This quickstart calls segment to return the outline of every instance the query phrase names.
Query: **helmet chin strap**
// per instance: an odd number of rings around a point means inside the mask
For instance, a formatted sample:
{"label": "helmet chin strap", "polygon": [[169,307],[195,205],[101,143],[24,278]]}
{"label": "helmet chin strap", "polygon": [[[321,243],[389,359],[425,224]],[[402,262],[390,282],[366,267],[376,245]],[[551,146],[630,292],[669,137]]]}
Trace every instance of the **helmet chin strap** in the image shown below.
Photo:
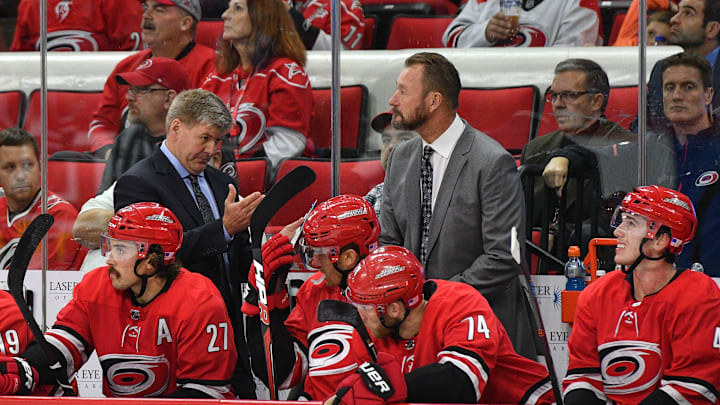
{"label": "helmet chin strap", "polygon": [[644,254],[642,249],[645,242],[649,241],[648,237],[643,239],[639,247],[639,255],[637,259],[627,268],[622,271],[626,274],[632,272],[640,263],[644,259],[652,261],[656,261],[664,259],[668,255],[667,251],[658,257],[649,257]]}
{"label": "helmet chin strap", "polygon": [[141,289],[138,294],[135,295],[135,298],[138,299],[143,296],[145,292],[147,287],[148,279],[156,275],[157,273],[157,268],[155,273],[148,275],[140,275],[137,270],[139,265],[143,260],[141,259],[137,259],[133,271],[136,276],[141,279]]}
{"label": "helmet chin strap", "polygon": [[410,308],[405,305],[405,313],[402,320],[394,326],[389,326],[384,322],[386,321],[384,313],[386,312],[387,305],[382,305],[385,309],[382,314],[378,310],[378,315],[381,325],[386,328],[391,330],[391,338],[399,340],[404,340],[400,335],[399,329],[406,319],[410,312]]}

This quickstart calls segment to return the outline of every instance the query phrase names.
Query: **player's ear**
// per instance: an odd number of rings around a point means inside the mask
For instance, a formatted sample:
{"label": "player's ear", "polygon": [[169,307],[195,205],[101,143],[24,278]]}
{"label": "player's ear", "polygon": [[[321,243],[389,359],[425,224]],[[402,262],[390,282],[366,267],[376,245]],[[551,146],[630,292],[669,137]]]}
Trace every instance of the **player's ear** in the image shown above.
{"label": "player's ear", "polygon": [[391,317],[404,317],[405,312],[405,306],[403,302],[399,300],[396,301],[391,303],[387,305],[387,309],[388,313]]}
{"label": "player's ear", "polygon": [[345,270],[349,270],[353,269],[360,259],[359,253],[355,249],[349,248],[343,251],[339,256],[338,265],[340,269]]}

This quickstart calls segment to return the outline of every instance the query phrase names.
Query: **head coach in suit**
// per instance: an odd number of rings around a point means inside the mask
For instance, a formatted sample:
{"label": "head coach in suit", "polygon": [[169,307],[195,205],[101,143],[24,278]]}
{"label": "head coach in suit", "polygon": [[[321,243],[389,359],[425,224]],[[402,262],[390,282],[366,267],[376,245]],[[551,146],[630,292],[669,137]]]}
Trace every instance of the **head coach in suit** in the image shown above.
{"label": "head coach in suit", "polygon": [[409,56],[397,80],[396,90],[390,99],[393,126],[398,129],[415,131],[421,136],[396,146],[387,165],[381,215],[381,243],[401,245],[410,250],[419,258],[426,271],[426,277],[464,282],[473,286],[483,294],[506,329],[517,352],[534,359],[535,353],[529,321],[518,278],[524,243],[524,202],[521,184],[513,158],[499,143],[472,127],[456,113],[461,85],[459,75],[453,64],[440,54],[423,52]]}
{"label": "head coach in suit", "polygon": [[115,210],[136,202],[146,201],[157,202],[170,209],[184,226],[183,243],[177,255],[186,269],[203,274],[212,280],[225,299],[235,332],[238,355],[238,367],[233,383],[234,392],[244,398],[254,397],[254,385],[250,376],[247,352],[239,310],[240,306],[240,283],[246,281],[251,259],[248,228],[250,217],[262,198],[261,194],[256,192],[237,201],[237,188],[230,177],[208,165],[217,148],[219,140],[231,127],[233,119],[221,99],[209,92],[202,90],[189,90],[179,94],[172,103],[166,118],[167,138],[156,151],[127,170],[118,180],[114,194],[114,206]]}

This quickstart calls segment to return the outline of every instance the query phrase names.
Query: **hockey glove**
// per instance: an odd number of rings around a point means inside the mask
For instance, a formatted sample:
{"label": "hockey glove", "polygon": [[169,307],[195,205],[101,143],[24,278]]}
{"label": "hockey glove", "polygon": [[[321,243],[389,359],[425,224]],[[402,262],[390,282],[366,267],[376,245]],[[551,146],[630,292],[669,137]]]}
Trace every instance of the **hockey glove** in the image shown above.
{"label": "hockey glove", "polygon": [[[287,308],[289,304],[289,299],[285,284],[286,278],[293,260],[293,248],[286,236],[280,234],[276,234],[262,246],[263,265],[265,284],[268,297],[268,310],[270,311],[276,308],[281,309]],[[259,314],[259,309],[257,305],[258,297],[254,265],[251,266],[248,278],[250,285],[250,291],[245,300],[241,309],[243,313],[252,316]]]}
{"label": "hockey glove", "polygon": [[356,405],[392,403],[405,401],[407,394],[407,389],[404,377],[400,365],[391,354],[380,352],[376,363],[366,362],[360,365],[356,373],[345,378],[339,385],[333,405]]}
{"label": "hockey glove", "polygon": [[38,372],[24,359],[19,357],[10,357],[0,355],[0,395],[28,395],[34,391],[38,378]]}

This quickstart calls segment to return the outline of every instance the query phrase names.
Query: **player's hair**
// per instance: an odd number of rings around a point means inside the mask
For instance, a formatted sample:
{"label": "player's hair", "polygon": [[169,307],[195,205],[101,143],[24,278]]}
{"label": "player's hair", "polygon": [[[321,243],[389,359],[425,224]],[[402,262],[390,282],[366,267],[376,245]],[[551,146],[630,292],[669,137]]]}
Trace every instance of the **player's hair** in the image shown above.
{"label": "player's hair", "polygon": [[[656,237],[663,234],[668,234],[669,239],[672,239],[672,232],[670,228],[664,225],[662,225],[656,234]],[[673,264],[676,262],[676,255],[667,251],[663,257],[663,261]]]}
{"label": "player's hair", "polygon": [[[262,69],[272,58],[286,58],[296,62],[301,66],[305,66],[306,60],[306,50],[304,45],[283,0],[247,0],[248,11],[252,29],[250,36],[247,40],[250,60],[250,64],[256,69]],[[216,70],[221,74],[228,74],[241,65],[242,61],[240,54],[235,49],[230,41],[220,40],[218,46],[216,61]]]}
{"label": "player's hair", "polygon": [[604,113],[608,104],[610,88],[608,76],[601,66],[592,60],[577,58],[571,58],[560,62],[556,67],[554,73],[555,75],[569,71],[575,71],[585,73],[584,91],[594,92],[598,92],[603,95],[603,103],[601,107],[601,113]]}
{"label": "player's hair", "polygon": [[0,131],[0,146],[14,146],[31,145],[38,160],[40,155],[39,147],[34,136],[22,128],[12,127]]}
{"label": "player's hair", "polygon": [[174,99],[168,111],[166,119],[166,129],[169,133],[171,121],[178,119],[186,125],[191,127],[199,123],[214,127],[223,134],[229,131],[232,126],[232,117],[224,103],[218,96],[209,91],[198,89],[194,89],[181,92]]}
{"label": "player's hair", "polygon": [[163,257],[164,253],[162,247],[158,244],[152,244],[148,249],[148,256],[155,253],[149,263],[155,266],[156,269],[155,276],[162,278],[168,281],[174,280],[182,267],[182,265],[177,257],[174,262],[168,265],[163,263]]}
{"label": "player's hair", "polygon": [[443,56],[437,53],[425,52],[421,52],[410,56],[405,61],[405,66],[410,67],[416,65],[421,65],[424,67],[423,76],[423,82],[424,94],[428,94],[431,91],[438,91],[447,101],[452,110],[457,110],[459,103],[459,95],[461,87],[461,83],[458,72],[454,65],[447,59]]}
{"label": "player's hair", "polygon": [[682,52],[670,56],[662,60],[661,69],[661,77],[668,68],[675,66],[688,66],[697,68],[699,72],[704,88],[709,88],[713,86],[712,81],[712,67],[705,57],[686,52]]}

